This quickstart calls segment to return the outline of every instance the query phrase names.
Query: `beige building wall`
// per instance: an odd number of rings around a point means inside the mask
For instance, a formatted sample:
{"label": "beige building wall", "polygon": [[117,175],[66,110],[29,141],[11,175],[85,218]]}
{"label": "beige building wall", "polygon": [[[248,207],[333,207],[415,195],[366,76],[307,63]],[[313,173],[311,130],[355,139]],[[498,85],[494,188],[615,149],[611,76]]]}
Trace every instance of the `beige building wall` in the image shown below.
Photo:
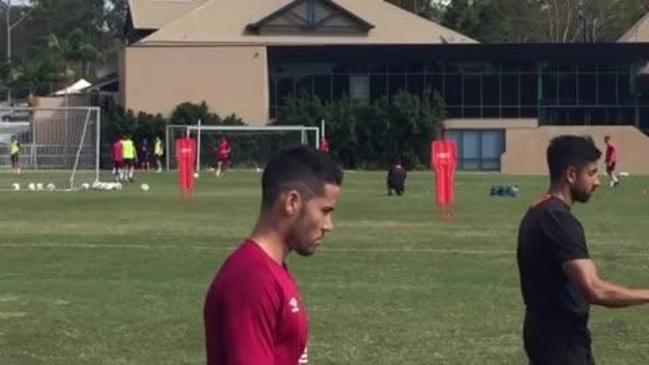
{"label": "beige building wall", "polygon": [[[600,149],[605,153],[605,146],[603,139],[605,135],[610,135],[618,150],[618,163],[617,172],[624,171],[634,175],[649,175],[649,138],[633,126],[605,126],[601,127],[587,126],[569,126],[563,127],[548,126],[530,129],[507,129],[506,134],[506,150],[501,159],[502,172],[508,174],[521,174],[544,175],[548,174],[546,159],[546,148],[553,137],[566,134],[577,135],[588,135],[592,137]],[[604,163],[602,157],[600,169],[604,172]]]}
{"label": "beige building wall", "polygon": [[213,46],[209,47],[193,46],[161,47],[145,46],[134,46],[125,49],[123,68],[120,79],[123,88],[121,98],[126,109],[151,113],[161,113],[167,117],[178,104],[185,102],[199,103],[205,101],[212,111],[223,117],[234,113],[250,125],[262,125],[267,123],[269,118],[269,107],[267,57],[266,46]]}
{"label": "beige building wall", "polygon": [[538,119],[486,119],[464,118],[458,118],[456,119],[448,119],[444,121],[444,128],[449,130],[458,129],[501,129],[536,128],[538,125]]}
{"label": "beige building wall", "polygon": [[[475,130],[496,129],[505,130],[505,151],[501,156],[501,172],[506,174],[521,175],[547,175],[546,150],[551,139],[560,135],[590,135],[604,154],[605,150],[604,136],[610,135],[618,149],[618,172],[624,171],[634,175],[649,175],[649,138],[634,126],[544,126],[538,127],[538,119],[449,119],[443,122],[446,130],[462,130],[471,129]],[[600,170],[604,171],[604,163],[602,158]]]}
{"label": "beige building wall", "polygon": [[126,52],[127,48],[123,48],[119,53],[118,58],[118,84],[119,82],[118,89],[118,98],[117,96],[118,105],[126,107],[125,93],[126,85],[126,79],[125,66]]}
{"label": "beige building wall", "polygon": [[38,108],[54,108],[77,107],[90,107],[90,96],[87,94],[71,94],[67,96],[61,96],[39,97],[34,98],[31,102],[31,106]]}

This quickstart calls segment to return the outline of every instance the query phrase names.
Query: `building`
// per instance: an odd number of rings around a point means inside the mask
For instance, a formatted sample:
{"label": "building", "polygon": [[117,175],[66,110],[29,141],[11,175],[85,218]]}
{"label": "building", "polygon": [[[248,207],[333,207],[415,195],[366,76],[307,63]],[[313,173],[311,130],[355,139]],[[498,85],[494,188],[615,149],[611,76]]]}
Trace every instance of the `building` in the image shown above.
{"label": "building", "polygon": [[449,117],[445,124],[448,137],[456,140],[460,148],[460,168],[466,170],[494,170],[510,173],[545,173],[544,149],[552,135],[567,133],[589,133],[600,143],[604,134],[612,134],[621,146],[622,168],[631,173],[649,174],[649,165],[640,157],[649,153],[649,140],[641,131],[649,132],[649,79],[646,72],[649,59],[649,44],[620,42],[612,44],[480,44],[467,37],[380,0],[188,0],[184,1],[130,0],[128,35],[129,43],[122,57],[120,77],[121,102],[126,108],[167,114],[179,103],[206,101],[211,109],[221,114],[235,113],[251,124],[266,124],[282,111],[284,97],[303,91],[316,94],[324,101],[337,100],[346,94],[362,103],[370,103],[384,95],[392,95],[401,89],[420,94],[427,87],[437,90],[446,100]]}

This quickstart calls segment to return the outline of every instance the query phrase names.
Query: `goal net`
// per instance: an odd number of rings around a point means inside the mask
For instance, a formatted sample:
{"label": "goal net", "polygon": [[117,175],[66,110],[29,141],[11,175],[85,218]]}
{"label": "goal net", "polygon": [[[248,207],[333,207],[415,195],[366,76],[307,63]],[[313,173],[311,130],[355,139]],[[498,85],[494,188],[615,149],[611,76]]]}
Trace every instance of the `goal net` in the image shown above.
{"label": "goal net", "polygon": [[[5,177],[1,180],[6,186],[0,186],[0,189],[13,188],[16,183],[23,188],[33,187],[40,189],[57,190],[78,188],[84,182],[90,183],[99,179],[100,109],[93,107],[69,107],[65,108],[0,108],[0,174]],[[19,144],[18,164],[20,168],[20,174],[11,164],[12,140],[16,140]]]}
{"label": "goal net", "polygon": [[226,138],[231,147],[230,167],[242,169],[252,169],[263,168],[268,160],[279,150],[300,145],[308,145],[319,148],[320,132],[317,127],[293,126],[267,126],[263,127],[243,126],[168,125],[166,134],[167,156],[166,169],[176,169],[175,152],[175,143],[176,139],[188,136],[197,140],[197,171],[212,169],[216,168],[218,147],[221,139]]}

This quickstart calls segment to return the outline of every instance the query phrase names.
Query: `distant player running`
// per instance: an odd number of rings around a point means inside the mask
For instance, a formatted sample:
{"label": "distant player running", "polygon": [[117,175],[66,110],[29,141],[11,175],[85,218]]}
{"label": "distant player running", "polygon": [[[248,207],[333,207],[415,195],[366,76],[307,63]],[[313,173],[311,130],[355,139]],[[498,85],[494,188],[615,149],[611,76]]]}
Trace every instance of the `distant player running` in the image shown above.
{"label": "distant player running", "polygon": [[611,137],[607,135],[603,138],[606,144],[605,160],[606,168],[606,172],[610,179],[609,183],[609,187],[614,187],[618,185],[619,181],[616,176],[615,173],[618,157],[617,152],[617,148],[612,144]]}

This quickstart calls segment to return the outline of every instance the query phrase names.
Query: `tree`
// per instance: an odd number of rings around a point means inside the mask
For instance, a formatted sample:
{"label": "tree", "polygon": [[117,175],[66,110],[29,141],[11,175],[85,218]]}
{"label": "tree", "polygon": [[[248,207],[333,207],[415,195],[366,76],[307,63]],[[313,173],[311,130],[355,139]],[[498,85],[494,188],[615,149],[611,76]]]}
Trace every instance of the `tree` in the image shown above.
{"label": "tree", "polygon": [[386,0],[386,1],[403,9],[433,21],[440,22],[443,18],[444,7],[438,2],[430,0]]}
{"label": "tree", "polygon": [[648,3],[642,0],[577,0],[575,5],[577,20],[580,24],[584,42],[612,41],[618,38],[639,18],[646,12]]}
{"label": "tree", "polygon": [[59,37],[54,34],[50,34],[47,46],[63,59],[67,66],[68,74],[74,75],[79,74],[83,77],[87,77],[89,73],[89,66],[91,62],[99,60],[101,56],[101,52],[97,49],[80,28],[76,28],[64,37]]}
{"label": "tree", "polygon": [[648,10],[649,2],[643,0],[453,0],[443,11],[443,24],[457,31],[480,41],[490,43],[508,43],[549,42],[557,43],[614,41],[637,21]]}
{"label": "tree", "polygon": [[479,15],[476,3],[469,0],[454,0],[446,7],[443,18],[442,24],[445,26],[471,37],[475,35],[479,26]]}
{"label": "tree", "polygon": [[50,88],[51,85],[65,79],[67,75],[65,65],[54,57],[48,56],[40,56],[27,61],[23,61],[12,68],[9,74],[9,86],[16,89],[26,91],[28,95],[21,95],[24,97],[44,94],[52,91]]}

